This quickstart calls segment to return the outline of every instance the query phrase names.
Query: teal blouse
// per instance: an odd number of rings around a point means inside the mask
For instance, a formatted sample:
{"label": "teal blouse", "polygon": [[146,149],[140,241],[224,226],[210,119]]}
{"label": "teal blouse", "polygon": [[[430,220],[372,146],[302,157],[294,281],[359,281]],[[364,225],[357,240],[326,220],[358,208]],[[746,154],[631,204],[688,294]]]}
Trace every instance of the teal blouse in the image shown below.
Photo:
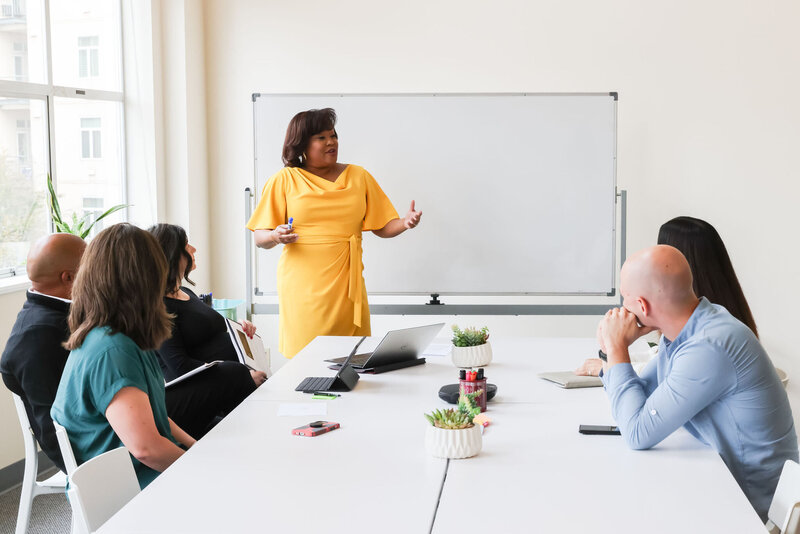
{"label": "teal blouse", "polygon": [[[165,402],[164,379],[154,351],[143,351],[129,337],[120,333],[112,334],[109,327],[97,327],[89,332],[81,346],[71,352],[66,364],[51,411],[52,418],[66,428],[78,465],[94,457],[124,445],[105,417],[106,409],[116,394],[124,387],[134,387],[148,394],[155,423],[159,433],[177,444],[171,433]],[[160,474],[132,457],[133,464],[142,490]]]}

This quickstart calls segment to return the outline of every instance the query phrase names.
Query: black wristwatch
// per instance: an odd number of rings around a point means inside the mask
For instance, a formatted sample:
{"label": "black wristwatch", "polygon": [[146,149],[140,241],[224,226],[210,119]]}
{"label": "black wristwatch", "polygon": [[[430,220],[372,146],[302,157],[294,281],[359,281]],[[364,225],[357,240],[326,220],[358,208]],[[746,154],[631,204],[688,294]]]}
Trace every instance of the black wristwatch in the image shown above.
{"label": "black wristwatch", "polygon": [[607,357],[606,353],[601,350],[598,350],[598,356],[603,362],[607,362]]}

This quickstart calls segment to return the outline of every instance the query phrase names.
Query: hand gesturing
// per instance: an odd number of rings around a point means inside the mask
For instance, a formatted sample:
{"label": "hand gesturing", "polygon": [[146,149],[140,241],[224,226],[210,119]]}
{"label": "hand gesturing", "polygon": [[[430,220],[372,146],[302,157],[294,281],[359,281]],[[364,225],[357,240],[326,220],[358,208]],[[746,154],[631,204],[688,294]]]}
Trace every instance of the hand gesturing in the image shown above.
{"label": "hand gesturing", "polygon": [[419,224],[422,215],[422,211],[415,211],[415,202],[413,199],[411,202],[410,208],[406,215],[403,219],[404,227],[407,229],[411,229],[415,227]]}

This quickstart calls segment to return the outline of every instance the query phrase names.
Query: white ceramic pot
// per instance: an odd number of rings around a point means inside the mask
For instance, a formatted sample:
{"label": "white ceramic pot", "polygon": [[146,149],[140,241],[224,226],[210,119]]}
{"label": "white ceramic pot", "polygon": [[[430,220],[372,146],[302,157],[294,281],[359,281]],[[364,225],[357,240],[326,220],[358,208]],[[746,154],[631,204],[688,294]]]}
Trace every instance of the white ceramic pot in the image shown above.
{"label": "white ceramic pot", "polygon": [[482,445],[482,440],[481,427],[477,425],[464,429],[443,429],[430,425],[427,429],[425,440],[426,448],[429,454],[435,457],[442,458],[468,458],[476,455],[481,451]]}
{"label": "white ceramic pot", "polygon": [[492,350],[489,341],[481,345],[468,347],[461,347],[451,346],[451,352],[452,362],[457,367],[467,368],[487,366],[492,360]]}

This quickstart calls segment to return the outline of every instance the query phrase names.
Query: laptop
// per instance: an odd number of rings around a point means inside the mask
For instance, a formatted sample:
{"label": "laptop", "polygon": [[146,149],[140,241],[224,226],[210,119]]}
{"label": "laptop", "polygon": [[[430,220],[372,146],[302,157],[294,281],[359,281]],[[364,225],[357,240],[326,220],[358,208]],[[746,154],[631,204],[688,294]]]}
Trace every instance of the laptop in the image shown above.
{"label": "laptop", "polygon": [[334,377],[306,377],[295,389],[295,391],[309,392],[326,391],[351,391],[359,380],[359,376],[348,363],[354,355],[361,344],[366,338],[364,335],[356,344],[347,358],[343,358],[343,362],[340,369]]}
{"label": "laptop", "polygon": [[[424,364],[426,359],[420,357],[424,350],[433,340],[445,323],[437,323],[429,325],[389,331],[374,350],[368,353],[357,354],[349,360],[349,365],[359,372],[363,372],[376,374],[412,366]],[[347,358],[334,358],[326,361],[336,364],[343,364]]]}

